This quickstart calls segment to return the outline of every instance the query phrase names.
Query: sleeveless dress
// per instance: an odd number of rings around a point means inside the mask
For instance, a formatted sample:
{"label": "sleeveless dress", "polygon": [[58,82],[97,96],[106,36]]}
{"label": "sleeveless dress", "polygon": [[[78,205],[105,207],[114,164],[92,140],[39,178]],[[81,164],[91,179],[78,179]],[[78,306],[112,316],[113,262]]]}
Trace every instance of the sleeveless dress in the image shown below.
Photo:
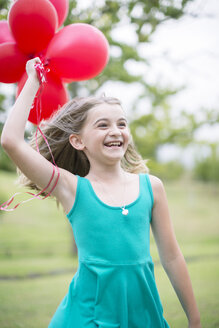
{"label": "sleeveless dress", "polygon": [[155,282],[154,267],[150,253],[150,225],[153,202],[153,194],[148,174],[141,173],[139,177],[139,194],[137,200],[125,206],[129,211],[128,215],[123,215],[121,207],[113,207],[106,204],[99,199],[88,179],[77,176],[78,181],[75,202],[70,212],[66,215],[72,227],[78,251],[78,268],[70,284],[68,292],[58,307],[50,323],[49,328],[164,328],[170,327],[163,316],[163,310]]}

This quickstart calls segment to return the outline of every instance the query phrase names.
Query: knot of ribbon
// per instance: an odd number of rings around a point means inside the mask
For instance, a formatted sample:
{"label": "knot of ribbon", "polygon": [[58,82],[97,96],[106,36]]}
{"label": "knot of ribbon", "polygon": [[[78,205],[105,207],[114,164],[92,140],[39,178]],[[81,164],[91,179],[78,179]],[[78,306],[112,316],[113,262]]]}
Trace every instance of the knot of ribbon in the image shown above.
{"label": "knot of ribbon", "polygon": [[50,70],[49,68],[45,68],[45,65],[42,63],[36,63],[34,66],[37,73],[38,78],[40,82],[40,84],[47,82],[46,76],[46,72],[47,74]]}

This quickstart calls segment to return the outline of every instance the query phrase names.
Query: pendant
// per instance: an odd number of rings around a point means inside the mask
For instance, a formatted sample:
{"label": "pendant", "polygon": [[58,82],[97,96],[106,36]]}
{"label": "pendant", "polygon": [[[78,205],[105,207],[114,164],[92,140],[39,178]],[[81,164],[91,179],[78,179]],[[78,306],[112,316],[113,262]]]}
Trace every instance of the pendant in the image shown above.
{"label": "pendant", "polygon": [[123,215],[127,215],[129,213],[128,209],[122,208],[122,213]]}

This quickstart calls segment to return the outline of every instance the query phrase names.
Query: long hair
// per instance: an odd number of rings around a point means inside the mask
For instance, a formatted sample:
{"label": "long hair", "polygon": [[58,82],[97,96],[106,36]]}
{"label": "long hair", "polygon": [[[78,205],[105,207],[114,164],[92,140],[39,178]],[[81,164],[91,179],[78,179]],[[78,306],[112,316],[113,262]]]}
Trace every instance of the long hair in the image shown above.
{"label": "long hair", "polygon": [[[63,168],[74,174],[84,177],[88,174],[90,168],[90,164],[88,159],[84,152],[74,149],[69,141],[69,136],[72,134],[79,134],[85,123],[89,110],[98,105],[106,103],[113,105],[117,104],[121,106],[121,102],[117,98],[102,96],[100,97],[89,97],[81,98],[77,97],[72,99],[62,107],[48,120],[41,122],[40,127],[48,142],[54,158],[55,162],[58,167]],[[126,152],[121,162],[121,167],[128,172],[134,173],[149,172],[145,162],[137,151],[135,147],[131,136]],[[37,141],[40,153],[48,160],[53,163],[52,158],[45,140],[38,130]],[[19,174],[18,183],[31,189],[40,190],[35,183],[29,179],[17,168],[18,176]],[[30,137],[29,145],[36,150],[35,134]],[[45,196],[47,192],[43,192],[41,195]]]}

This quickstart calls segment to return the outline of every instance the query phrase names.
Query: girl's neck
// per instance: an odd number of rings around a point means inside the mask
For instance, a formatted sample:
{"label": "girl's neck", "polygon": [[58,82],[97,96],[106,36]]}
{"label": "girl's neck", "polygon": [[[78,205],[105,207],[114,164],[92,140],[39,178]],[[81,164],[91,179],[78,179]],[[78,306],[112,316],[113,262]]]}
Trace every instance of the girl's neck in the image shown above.
{"label": "girl's neck", "polygon": [[119,162],[116,166],[112,165],[105,167],[97,167],[99,166],[92,167],[91,165],[88,175],[85,177],[91,180],[95,179],[99,179],[102,181],[106,181],[104,182],[115,180],[119,180],[124,179],[124,171],[121,167],[120,163]]}

